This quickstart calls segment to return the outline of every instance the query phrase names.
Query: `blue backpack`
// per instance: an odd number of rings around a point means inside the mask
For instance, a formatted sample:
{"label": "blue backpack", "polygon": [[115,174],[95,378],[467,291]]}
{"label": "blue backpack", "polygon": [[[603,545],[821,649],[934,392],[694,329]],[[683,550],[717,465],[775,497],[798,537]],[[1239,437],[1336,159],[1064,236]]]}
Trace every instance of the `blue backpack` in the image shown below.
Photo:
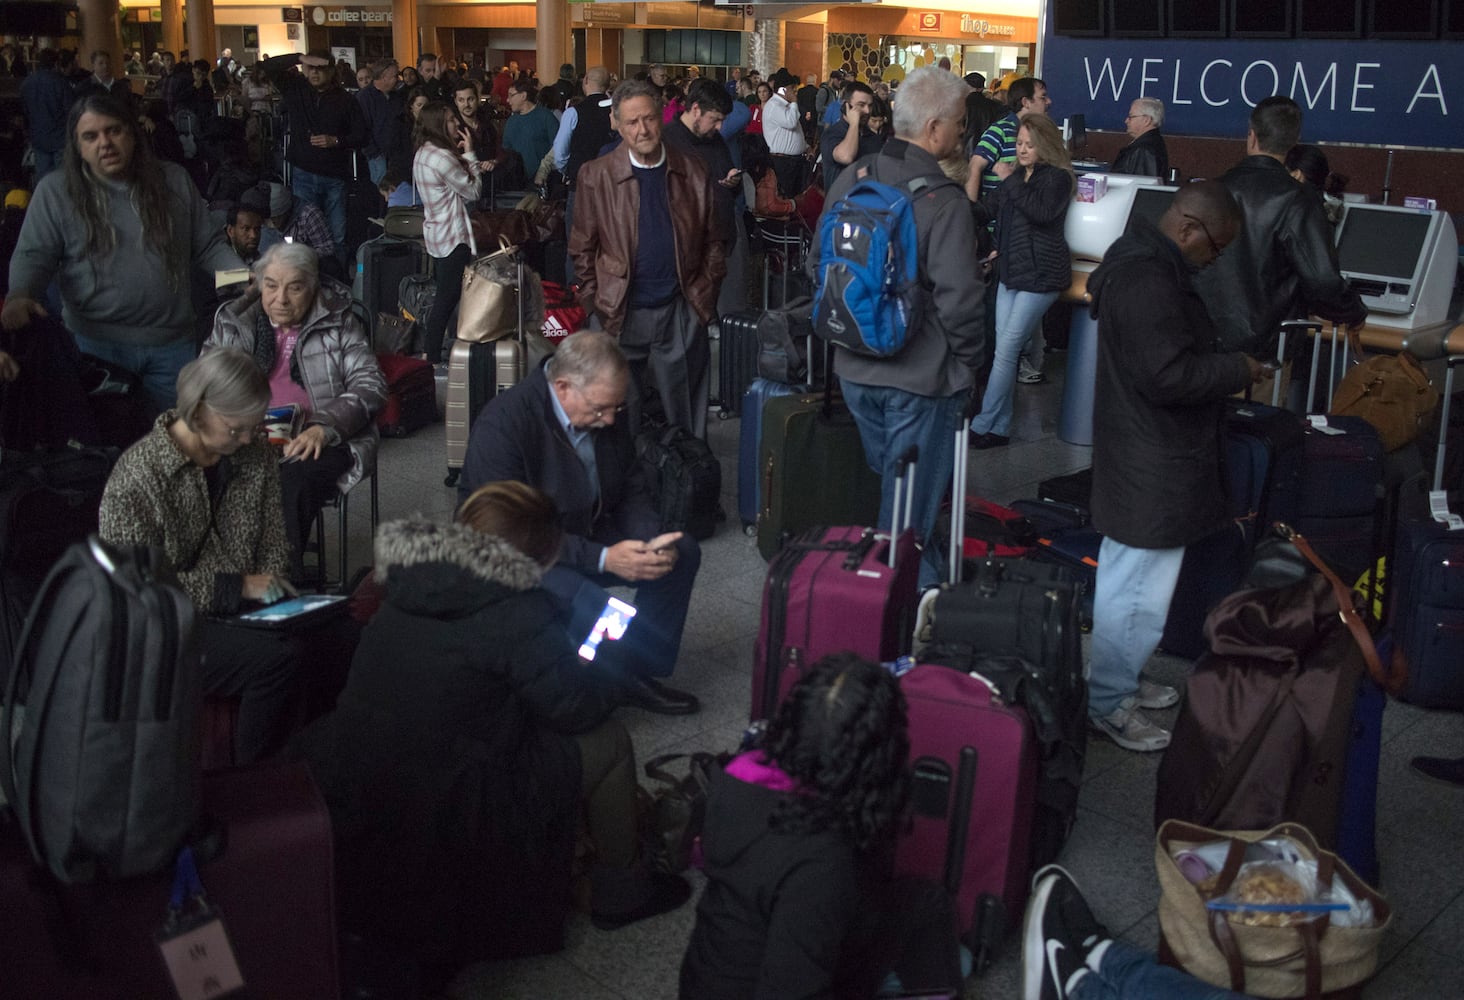
{"label": "blue backpack", "polygon": [[860,179],[820,217],[818,237],[820,250],[812,316],[814,329],[818,336],[857,354],[879,357],[893,356],[904,346],[909,330],[919,323],[924,300],[918,274],[918,240],[911,197],[930,184],[927,178],[917,177],[907,183],[908,191],[865,177]]}

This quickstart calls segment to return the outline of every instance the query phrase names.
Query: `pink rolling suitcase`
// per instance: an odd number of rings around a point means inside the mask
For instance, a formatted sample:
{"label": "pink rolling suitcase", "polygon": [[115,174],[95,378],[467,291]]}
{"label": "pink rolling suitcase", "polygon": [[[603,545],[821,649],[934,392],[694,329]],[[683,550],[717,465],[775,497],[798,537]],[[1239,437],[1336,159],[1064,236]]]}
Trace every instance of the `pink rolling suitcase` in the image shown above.
{"label": "pink rolling suitcase", "polygon": [[888,662],[909,651],[914,624],[920,556],[909,522],[908,486],[916,456],[914,448],[901,461],[902,474],[894,492],[894,520],[907,526],[893,535],[862,526],[814,528],[789,541],[773,558],[766,579],[759,636],[754,650],[751,719],[770,719],[782,699],[810,665],[829,653],[849,650],[877,662]]}
{"label": "pink rolling suitcase", "polygon": [[[896,875],[917,877],[944,885],[954,902],[963,943],[971,950],[977,971],[988,965],[1008,928],[1017,926],[1027,895],[1033,855],[1032,830],[1041,751],[1028,712],[999,698],[995,684],[974,673],[941,664],[919,663],[901,676],[901,686],[907,700],[912,774],[912,823],[896,844]],[[965,506],[963,499],[968,456],[964,423],[957,433],[949,559],[952,587],[962,577]],[[1020,661],[993,657],[993,665],[1008,668]],[[975,648],[976,663],[989,651]]]}

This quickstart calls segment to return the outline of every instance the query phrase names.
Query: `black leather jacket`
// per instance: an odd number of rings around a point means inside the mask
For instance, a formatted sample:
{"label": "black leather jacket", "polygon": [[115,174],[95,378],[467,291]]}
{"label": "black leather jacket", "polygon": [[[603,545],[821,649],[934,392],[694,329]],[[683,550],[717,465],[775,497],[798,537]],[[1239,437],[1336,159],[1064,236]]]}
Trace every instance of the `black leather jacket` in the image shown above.
{"label": "black leather jacket", "polygon": [[1221,350],[1245,350],[1258,357],[1272,356],[1281,321],[1314,315],[1343,325],[1361,322],[1368,315],[1359,297],[1340,276],[1332,242],[1332,231],[1319,200],[1291,177],[1281,163],[1268,155],[1249,156],[1220,179],[1239,202],[1244,216],[1244,230],[1212,266],[1199,274],[1194,282],[1217,326]]}
{"label": "black leather jacket", "polygon": [[1142,134],[1120,152],[1115,159],[1112,169],[1113,173],[1154,177],[1166,182],[1169,169],[1169,164],[1166,145],[1160,130],[1156,128]]}

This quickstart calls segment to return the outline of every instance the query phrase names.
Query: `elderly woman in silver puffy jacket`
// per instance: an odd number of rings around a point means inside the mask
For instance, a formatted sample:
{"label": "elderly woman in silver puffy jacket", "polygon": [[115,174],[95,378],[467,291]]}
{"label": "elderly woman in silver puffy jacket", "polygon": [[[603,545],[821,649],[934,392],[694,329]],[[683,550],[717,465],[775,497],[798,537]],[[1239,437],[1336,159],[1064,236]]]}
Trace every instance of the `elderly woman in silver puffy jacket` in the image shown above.
{"label": "elderly woman in silver puffy jacket", "polygon": [[364,329],[352,312],[349,288],[319,273],[317,253],[305,243],[280,243],[269,248],[254,265],[255,282],[246,294],[220,307],[204,350],[233,346],[250,354],[270,381],[270,408],[298,404],[302,417],[298,432],[284,446],[280,469],[286,529],[296,577],[300,578],[302,548],[317,512],[338,493],[347,491],[375,467],[379,437],[373,418],[386,400],[386,385]]}

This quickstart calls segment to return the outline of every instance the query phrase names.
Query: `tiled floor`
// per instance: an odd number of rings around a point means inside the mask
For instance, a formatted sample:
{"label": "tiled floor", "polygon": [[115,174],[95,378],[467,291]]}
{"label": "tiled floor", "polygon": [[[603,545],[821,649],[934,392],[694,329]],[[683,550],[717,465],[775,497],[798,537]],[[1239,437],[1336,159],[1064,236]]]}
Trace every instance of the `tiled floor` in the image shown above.
{"label": "tiled floor", "polygon": [[[1464,793],[1428,782],[1409,770],[1408,759],[1418,753],[1464,755],[1464,719],[1393,702],[1386,713],[1379,803],[1383,888],[1395,907],[1394,926],[1382,949],[1383,968],[1364,994],[1368,999],[1464,996]],[[752,647],[758,627],[760,592],[765,566],[752,541],[732,525],[704,544],[704,557],[674,683],[699,695],[704,709],[696,716],[669,718],[626,709],[623,714],[641,760],[664,751],[733,748],[747,721]],[[1090,746],[1077,826],[1061,857],[1088,894],[1100,916],[1119,937],[1152,949],[1158,936],[1151,813],[1158,756],[1127,753],[1096,737]],[[596,931],[582,915],[572,920],[564,953],[525,961],[480,965],[464,970],[450,989],[452,997],[503,1000],[664,1000],[675,997],[679,962],[694,917],[691,904],[673,913],[612,933]],[[1019,387],[1012,445],[1004,449],[971,453],[970,488],[1000,502],[1032,494],[1038,480],[1087,466],[1088,450],[1056,439],[1063,355],[1047,359],[1053,383]],[[385,442],[381,455],[381,504],[385,519],[416,512],[446,518],[454,505],[454,491],[444,487],[444,437],[440,423],[405,440]],[[966,997],[1009,998],[1019,996],[1020,974],[1015,937],[993,967],[967,985]],[[712,421],[710,439],[723,463],[726,510],[735,511],[737,421]],[[353,563],[364,564],[369,543],[365,498],[351,509]],[[1159,656],[1150,668],[1156,678],[1174,683],[1183,678],[1187,662]]]}

